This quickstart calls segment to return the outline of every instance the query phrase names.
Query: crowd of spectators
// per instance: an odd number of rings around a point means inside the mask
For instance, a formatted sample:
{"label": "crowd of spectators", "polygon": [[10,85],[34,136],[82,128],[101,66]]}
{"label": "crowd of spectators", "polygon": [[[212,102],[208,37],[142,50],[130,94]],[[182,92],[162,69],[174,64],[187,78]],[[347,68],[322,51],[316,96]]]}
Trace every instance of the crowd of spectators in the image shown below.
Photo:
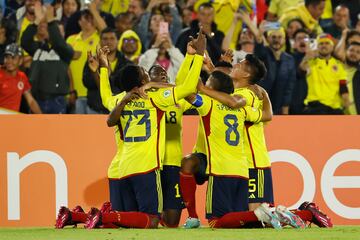
{"label": "crowd of spectators", "polygon": [[[122,90],[115,78],[120,68],[131,62],[141,65],[148,71],[155,65],[159,65],[166,69],[170,83],[174,83],[177,72],[184,58],[189,37],[195,37],[201,26],[207,38],[206,58],[215,65],[222,59],[235,64],[244,59],[247,53],[255,53],[267,66],[267,76],[259,83],[269,94],[275,114],[360,114],[360,0],[175,0],[1,0],[0,5],[0,107],[18,112],[31,113],[56,113],[103,114],[108,113],[102,104],[100,93],[97,61],[92,61],[99,46],[109,46],[110,51],[109,58],[111,69],[111,85],[114,95]],[[208,69],[206,63],[201,76],[206,79]]]}

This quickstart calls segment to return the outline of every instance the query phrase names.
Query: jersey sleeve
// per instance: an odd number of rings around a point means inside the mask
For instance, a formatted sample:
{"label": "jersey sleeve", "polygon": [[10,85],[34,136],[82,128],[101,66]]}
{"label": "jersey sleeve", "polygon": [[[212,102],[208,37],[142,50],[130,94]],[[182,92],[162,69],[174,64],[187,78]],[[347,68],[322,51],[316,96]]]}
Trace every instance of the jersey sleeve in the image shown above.
{"label": "jersey sleeve", "polygon": [[100,93],[102,102],[105,108],[107,108],[110,112],[114,107],[114,98],[113,98],[110,84],[108,70],[108,69],[103,67],[101,68],[100,69]]}
{"label": "jersey sleeve", "polygon": [[148,95],[151,100],[156,106],[165,111],[166,111],[166,107],[175,105],[177,103],[175,99],[175,94],[174,87],[172,88],[160,88],[156,91],[152,92],[148,92]]}
{"label": "jersey sleeve", "polygon": [[201,98],[201,104],[196,107],[198,108],[196,108],[200,116],[206,116],[208,114],[212,107],[212,103],[213,101],[209,96],[205,95],[197,94],[197,96]]}
{"label": "jersey sleeve", "polygon": [[261,121],[262,117],[262,111],[263,110],[252,107],[247,106],[243,108],[243,109],[245,113],[245,120],[251,122],[257,123]]}
{"label": "jersey sleeve", "polygon": [[185,58],[180,67],[176,77],[176,84],[179,85],[183,83],[190,69],[190,67],[195,55],[186,54],[185,57]]}

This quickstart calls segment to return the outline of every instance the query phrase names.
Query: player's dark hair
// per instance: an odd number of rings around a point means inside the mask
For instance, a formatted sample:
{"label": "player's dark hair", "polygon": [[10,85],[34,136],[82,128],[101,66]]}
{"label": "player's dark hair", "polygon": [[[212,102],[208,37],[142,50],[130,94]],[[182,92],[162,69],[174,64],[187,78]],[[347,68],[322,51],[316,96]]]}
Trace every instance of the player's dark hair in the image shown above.
{"label": "player's dark hair", "polygon": [[211,73],[210,77],[212,77],[214,82],[214,89],[218,91],[224,92],[230,94],[234,92],[234,88],[232,79],[229,75],[224,73],[224,72],[219,71],[215,71]]}
{"label": "player's dark hair", "polygon": [[106,27],[106,28],[102,30],[100,34],[100,38],[104,35],[102,34],[111,33],[115,33],[113,34],[117,35],[116,30],[112,28],[108,27]]}
{"label": "player's dark hair", "polygon": [[141,75],[141,67],[134,64],[130,64],[121,68],[117,74],[115,75],[116,81],[119,81],[120,86],[124,89],[123,90],[127,92],[132,90],[135,87],[139,87],[142,85],[141,80],[142,82]]}
{"label": "player's dark hair", "polygon": [[198,9],[200,10],[202,8],[212,8],[213,9],[214,8],[212,4],[209,2],[204,2],[206,3],[202,3],[199,7]]}
{"label": "player's dark hair", "polygon": [[233,67],[232,64],[229,63],[224,61],[220,61],[214,65],[216,66],[214,67],[221,67],[232,68]]}
{"label": "player's dark hair", "polygon": [[305,34],[309,35],[309,33],[306,29],[302,28],[297,30],[296,30],[293,36],[294,40],[296,38],[297,34],[301,33],[305,33]]}
{"label": "player's dark hair", "polygon": [[248,64],[248,65],[251,69],[251,77],[250,82],[251,84],[255,84],[257,83],[265,77],[267,70],[265,65],[258,57],[253,54],[247,54],[245,58],[247,60]]}
{"label": "player's dark hair", "polygon": [[316,5],[321,4],[319,3],[326,1],[324,0],[305,0],[305,6],[314,5]]}

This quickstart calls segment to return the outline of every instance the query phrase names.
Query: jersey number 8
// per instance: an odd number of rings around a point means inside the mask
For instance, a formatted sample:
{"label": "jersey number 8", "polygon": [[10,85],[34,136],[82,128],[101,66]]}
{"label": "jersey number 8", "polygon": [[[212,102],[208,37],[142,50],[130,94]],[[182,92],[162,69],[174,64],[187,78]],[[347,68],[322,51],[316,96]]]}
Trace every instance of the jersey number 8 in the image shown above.
{"label": "jersey number 8", "polygon": [[[227,143],[232,146],[236,146],[239,144],[240,138],[240,134],[237,129],[239,125],[236,115],[229,114],[224,117],[224,123],[228,128],[225,133],[225,138]],[[235,139],[231,139],[232,132],[234,135],[235,133]]]}

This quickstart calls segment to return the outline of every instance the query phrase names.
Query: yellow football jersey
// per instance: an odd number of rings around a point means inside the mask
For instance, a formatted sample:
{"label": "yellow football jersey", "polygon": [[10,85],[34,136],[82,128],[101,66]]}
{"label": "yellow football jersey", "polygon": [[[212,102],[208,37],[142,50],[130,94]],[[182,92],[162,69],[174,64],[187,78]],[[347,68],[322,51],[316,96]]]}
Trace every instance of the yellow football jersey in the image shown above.
{"label": "yellow football jersey", "polygon": [[192,105],[188,103],[188,102],[184,100],[180,100],[176,105],[168,107],[165,114],[166,124],[166,139],[165,152],[164,165],[176,166],[181,167],[181,161],[183,157],[182,144],[182,120],[183,114],[186,110],[190,109]]}
{"label": "yellow football jersey", "polygon": [[122,178],[137,174],[145,173],[162,168],[165,151],[165,118],[163,117],[167,107],[175,104],[174,88],[163,88],[152,92],[148,92],[149,99],[139,99],[129,102],[125,107],[120,118],[120,132],[123,143],[122,153],[119,160],[119,172],[120,178]]}
{"label": "yellow football jersey", "polygon": [[[247,159],[249,168],[266,168],[271,167],[270,159],[266,145],[266,142],[264,132],[264,126],[263,122],[254,123],[252,122],[245,122],[245,133],[244,142],[245,152]],[[234,94],[241,95],[246,99],[246,105],[252,107],[262,110],[263,106],[263,101],[258,98],[252,91],[246,88],[239,88],[234,90]]]}
{"label": "yellow football jersey", "polygon": [[206,149],[206,153],[208,161],[207,173],[211,175],[241,177],[248,178],[248,166],[244,150],[244,121],[260,122],[262,115],[262,111],[255,108],[248,107],[237,109],[232,109],[213,99],[205,95],[201,95],[203,102],[202,106],[197,108],[200,116],[202,116],[203,127],[203,131],[205,135]]}

